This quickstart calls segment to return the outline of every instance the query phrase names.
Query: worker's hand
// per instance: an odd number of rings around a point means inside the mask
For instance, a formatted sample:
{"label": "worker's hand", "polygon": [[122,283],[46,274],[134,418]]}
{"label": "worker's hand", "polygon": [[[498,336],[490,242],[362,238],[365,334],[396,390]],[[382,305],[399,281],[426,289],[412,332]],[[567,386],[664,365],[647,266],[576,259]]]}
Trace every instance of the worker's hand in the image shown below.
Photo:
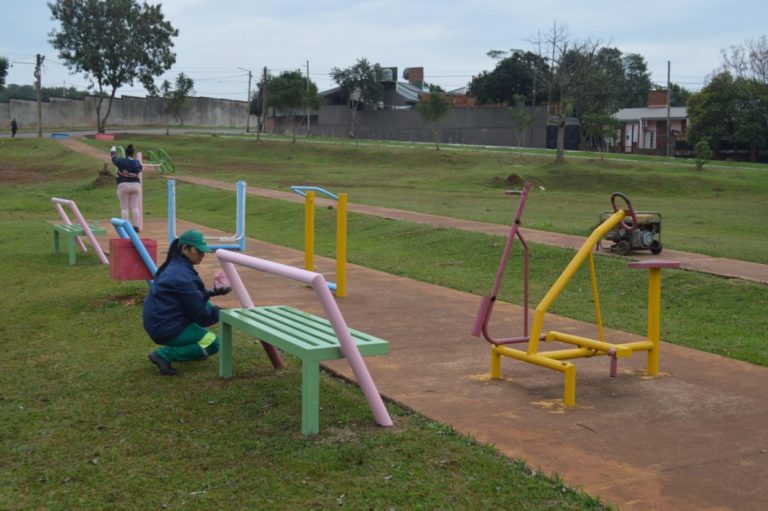
{"label": "worker's hand", "polygon": [[223,270],[219,270],[215,273],[213,285],[214,289],[220,289],[227,288],[231,290],[231,285],[228,278]]}
{"label": "worker's hand", "polygon": [[216,287],[214,289],[210,290],[206,293],[208,297],[220,296],[225,295],[231,292],[231,287],[224,287],[220,288]]}

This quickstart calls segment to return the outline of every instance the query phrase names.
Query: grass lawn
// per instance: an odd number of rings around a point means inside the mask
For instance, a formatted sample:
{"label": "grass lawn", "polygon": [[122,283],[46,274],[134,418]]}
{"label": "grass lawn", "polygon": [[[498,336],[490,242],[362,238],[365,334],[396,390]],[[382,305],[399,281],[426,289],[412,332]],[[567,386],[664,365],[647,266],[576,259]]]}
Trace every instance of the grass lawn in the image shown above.
{"label": "grass lawn", "polygon": [[[321,395],[335,395],[323,402],[321,435],[304,439],[299,433],[299,366],[289,358],[287,370],[274,372],[257,344],[240,342],[238,358],[251,371],[232,382],[215,379],[217,359],[191,365],[182,378],[158,378],[144,359],[151,345],[141,327],[141,304],[147,285],[112,281],[93,253],[79,257],[75,268],[50,253],[50,233],[41,226],[55,218],[50,196],[73,198],[89,219],[115,216],[114,186],[94,187],[92,183],[101,165],[50,140],[0,140],[0,250],[14,266],[0,278],[7,297],[1,338],[6,347],[0,371],[0,509],[328,509],[606,509],[600,502],[500,455],[492,448],[392,404],[388,407],[398,427],[389,430],[376,427],[358,387],[323,376]],[[269,143],[222,137],[135,138],[138,149],[163,146],[175,159],[180,172],[227,180],[245,179],[250,185],[286,189],[293,184],[311,184],[349,193],[353,201],[508,224],[513,206],[501,193],[509,186],[495,179],[518,173],[544,187],[529,200],[525,226],[585,234],[605,207],[616,183],[631,183],[624,190],[640,209],[651,209],[643,201],[657,199],[664,216],[664,240],[668,247],[693,250],[676,244],[675,223],[667,219],[700,214],[672,209],[691,203],[713,218],[712,231],[727,231],[731,219],[714,206],[765,212],[766,182],[760,170],[696,171],[681,165],[665,180],[663,168],[605,169],[599,163],[552,168],[545,160],[513,154],[338,145]],[[489,291],[504,238],[350,215],[350,262],[478,294]],[[662,320],[664,340],[768,366],[764,343],[768,286],[688,272],[665,272]],[[644,307],[645,272],[626,271],[626,260],[599,257],[598,275],[606,325],[632,332],[645,331]],[[262,240],[300,248],[303,206],[264,199],[247,200],[248,233]],[[234,194],[179,183],[178,217],[234,232]],[[533,245],[533,300],[540,298],[571,257],[572,251]],[[592,318],[586,271],[581,271],[551,312],[588,321]],[[145,187],[145,214],[165,217],[165,186],[161,177],[149,174]],[[734,236],[733,256],[759,251],[767,242],[759,218],[747,222],[755,236]],[[318,253],[333,255],[334,211],[318,209]],[[511,264],[501,300],[519,302],[520,265]],[[691,179],[699,190],[721,187],[727,200],[697,199],[686,183]],[[585,179],[601,185],[600,192],[587,190]],[[706,228],[691,221],[703,238]],[[653,182],[657,191],[640,191]]]}
{"label": "grass lawn", "polygon": [[[689,161],[664,162],[646,157],[628,160],[622,155],[606,157],[604,161],[584,155],[567,159],[566,165],[554,165],[553,158],[500,148],[495,150],[443,149],[437,153],[431,146],[355,143],[260,141],[242,137],[154,137],[127,138],[119,143],[135,143],[138,149],[165,148],[176,161],[179,173],[230,181],[245,179],[250,186],[287,190],[293,185],[311,185],[349,194],[349,201],[507,225],[511,222],[515,202],[503,194],[503,190],[521,187],[519,180],[528,179],[536,184],[525,208],[524,227],[581,235],[588,235],[602,211],[610,210],[610,194],[618,190],[629,196],[636,210],[660,211],[662,218],[662,242],[669,248],[768,264],[768,165],[752,165],[745,168],[722,162],[698,172]],[[109,142],[89,141],[93,145],[108,151]]]}

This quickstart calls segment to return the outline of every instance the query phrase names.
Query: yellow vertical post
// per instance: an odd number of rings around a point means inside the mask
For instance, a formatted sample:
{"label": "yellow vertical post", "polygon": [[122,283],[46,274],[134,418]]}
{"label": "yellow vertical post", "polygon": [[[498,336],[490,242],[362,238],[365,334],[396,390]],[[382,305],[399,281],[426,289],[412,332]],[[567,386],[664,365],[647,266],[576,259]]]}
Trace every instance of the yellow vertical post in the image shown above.
{"label": "yellow vertical post", "polygon": [[661,302],[661,268],[649,268],[648,299],[648,309],[647,332],[648,339],[652,342],[653,346],[648,352],[647,370],[646,371],[647,375],[654,376],[658,374],[659,370],[660,348],[660,324]]}
{"label": "yellow vertical post", "polygon": [[315,220],[315,194],[312,190],[306,193],[305,204],[305,241],[304,245],[305,255],[305,270],[314,271],[314,242]]}
{"label": "yellow vertical post", "polygon": [[574,406],[576,402],[576,365],[569,365],[564,372],[564,404],[567,406]]}
{"label": "yellow vertical post", "polygon": [[501,379],[501,356],[496,347],[495,346],[491,348],[491,375],[490,375],[492,379]]}
{"label": "yellow vertical post", "polygon": [[571,261],[534,310],[534,315],[529,337],[527,355],[538,354],[539,338],[542,332],[544,318],[546,313],[586,258],[590,257],[591,253],[595,246],[615,225],[619,224],[626,215],[625,210],[618,210],[594,230],[581,247]]}
{"label": "yellow vertical post", "polygon": [[590,251],[589,262],[589,266],[591,283],[594,303],[598,334],[598,339],[604,343],[605,339],[600,304],[598,287],[597,285],[596,272],[593,254]]}
{"label": "yellow vertical post", "polygon": [[337,201],[337,221],[336,260],[337,274],[336,279],[336,296],[341,297],[346,296],[346,278],[347,256],[347,193],[339,193]]}

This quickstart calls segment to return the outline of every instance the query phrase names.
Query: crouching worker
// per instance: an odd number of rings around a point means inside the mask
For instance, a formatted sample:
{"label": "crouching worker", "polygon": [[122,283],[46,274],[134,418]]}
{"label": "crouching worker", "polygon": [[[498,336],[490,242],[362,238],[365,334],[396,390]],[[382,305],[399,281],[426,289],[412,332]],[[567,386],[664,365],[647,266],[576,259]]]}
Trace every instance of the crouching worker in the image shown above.
{"label": "crouching worker", "polygon": [[216,276],[213,290],[207,291],[194,266],[201,263],[206,253],[211,252],[201,233],[195,230],[188,230],[172,242],[165,261],[158,269],[143,308],[143,325],[153,342],[161,347],[149,354],[149,360],[158,367],[161,375],[177,375],[177,370],[171,366],[174,361],[202,360],[219,351],[219,341],[216,335],[205,328],[213,325],[219,321],[219,308],[209,301],[209,297],[228,293],[231,289],[224,273],[220,271]]}

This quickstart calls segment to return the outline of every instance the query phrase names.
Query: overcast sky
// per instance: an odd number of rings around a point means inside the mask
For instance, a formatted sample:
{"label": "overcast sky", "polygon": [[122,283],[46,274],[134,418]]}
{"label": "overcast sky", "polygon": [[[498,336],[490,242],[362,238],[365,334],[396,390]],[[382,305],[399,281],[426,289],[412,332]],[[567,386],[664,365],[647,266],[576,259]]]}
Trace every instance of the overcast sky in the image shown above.
{"label": "overcast sky", "polygon": [[[699,90],[713,71],[721,65],[721,50],[768,33],[768,2],[764,0],[647,0],[638,2],[591,0],[461,0],[373,0],[369,1],[339,0],[166,0],[161,2],[166,17],[180,33],[174,40],[177,62],[157,83],[183,72],[194,80],[196,95],[246,100],[248,87],[248,69],[253,71],[254,81],[265,65],[273,72],[306,68],[321,91],[336,86],[327,75],[333,67],[347,68],[363,57],[387,67],[424,67],[425,80],[449,90],[465,86],[475,74],[493,69],[495,62],[485,55],[491,49],[535,50],[532,41],[546,34],[554,23],[566,26],[571,39],[592,38],[626,53],[639,53],[645,58],[654,83],[667,83],[667,61],[671,62],[671,80],[691,90]],[[3,28],[0,38],[0,54],[12,62],[6,83],[33,84],[35,54],[45,55],[42,86],[73,86],[84,90],[88,82],[83,76],[70,74],[48,41],[50,31],[57,27],[44,0],[0,0]],[[117,93],[143,96],[145,92],[139,82]]]}

